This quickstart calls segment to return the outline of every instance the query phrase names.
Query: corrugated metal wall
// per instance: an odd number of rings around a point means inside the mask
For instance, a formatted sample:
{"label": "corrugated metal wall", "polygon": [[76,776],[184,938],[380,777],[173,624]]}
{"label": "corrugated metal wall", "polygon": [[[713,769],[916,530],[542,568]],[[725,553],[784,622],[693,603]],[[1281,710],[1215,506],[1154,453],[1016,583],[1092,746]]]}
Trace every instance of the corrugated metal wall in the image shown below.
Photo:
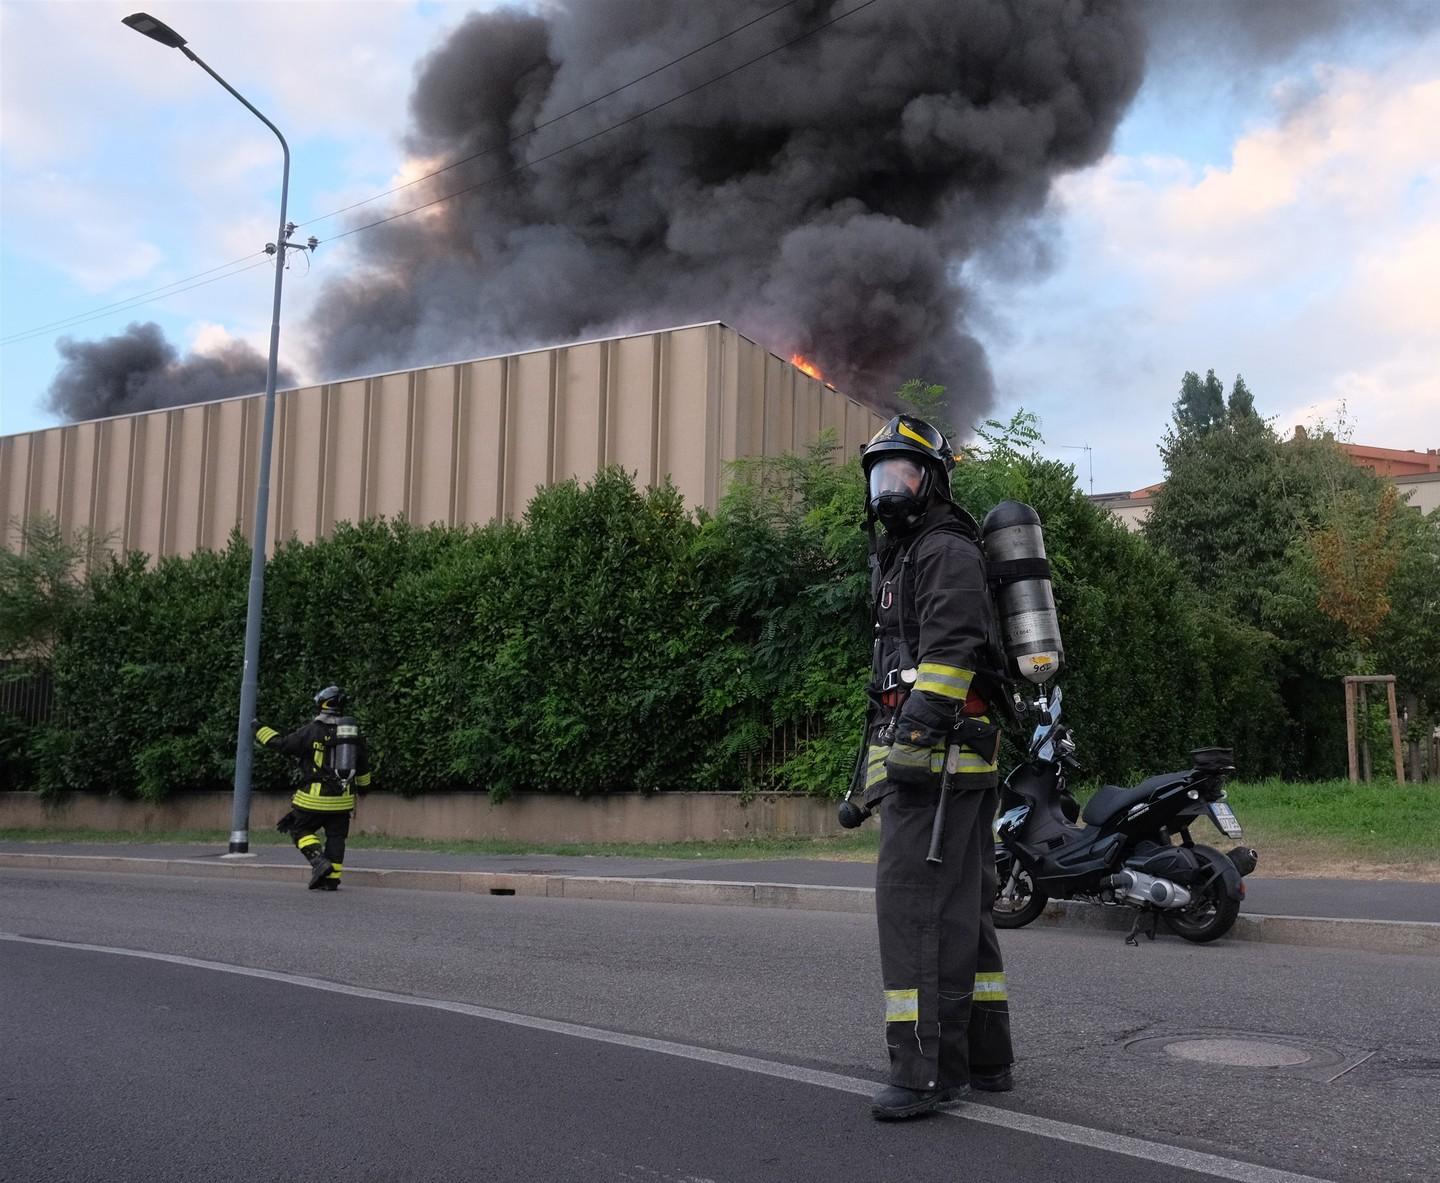
{"label": "corrugated metal wall", "polygon": [[[379,515],[403,517],[417,524],[482,522],[521,514],[536,488],[572,477],[587,479],[605,464],[620,463],[649,485],[669,476],[693,505],[715,507],[728,461],[802,450],[825,428],[833,428],[850,455],[881,425],[873,411],[816,381],[727,326],[715,323],[570,345],[280,392],[277,403],[268,539],[315,539],[341,521]],[[234,525],[251,533],[263,397],[252,396],[0,437],[0,520],[6,546],[17,545],[12,520],[48,510],[68,529],[87,527],[111,536],[115,546],[160,556],[222,546]]]}

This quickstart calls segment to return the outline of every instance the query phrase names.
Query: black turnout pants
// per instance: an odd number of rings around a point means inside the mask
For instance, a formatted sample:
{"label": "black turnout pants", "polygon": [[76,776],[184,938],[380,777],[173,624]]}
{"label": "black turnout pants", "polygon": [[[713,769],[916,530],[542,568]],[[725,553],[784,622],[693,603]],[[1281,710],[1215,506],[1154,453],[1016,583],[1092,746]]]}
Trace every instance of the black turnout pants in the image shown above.
{"label": "black turnout pants", "polygon": [[323,812],[306,810],[293,805],[291,811],[294,819],[289,832],[297,848],[308,855],[308,850],[314,843],[301,841],[314,836],[321,828],[325,830],[324,853],[326,860],[335,865],[343,864],[351,817],[350,811]]}
{"label": "black turnout pants", "polygon": [[915,1089],[952,1088],[969,1084],[971,1070],[994,1071],[1013,1062],[1003,964],[991,914],[997,882],[992,824],[998,797],[996,788],[950,790],[940,866],[926,862],[939,788],[893,787],[881,804],[881,833],[876,882],[876,904],[886,1007],[886,1034],[892,1084]]}

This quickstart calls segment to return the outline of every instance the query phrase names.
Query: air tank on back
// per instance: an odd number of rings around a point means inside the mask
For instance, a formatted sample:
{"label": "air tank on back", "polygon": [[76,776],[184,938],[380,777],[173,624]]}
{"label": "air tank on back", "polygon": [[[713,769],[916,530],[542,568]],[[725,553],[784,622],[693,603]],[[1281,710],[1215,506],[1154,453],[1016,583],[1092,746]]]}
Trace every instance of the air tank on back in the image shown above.
{"label": "air tank on back", "polygon": [[1000,628],[1009,674],[1041,685],[1060,671],[1064,656],[1040,518],[1031,506],[1015,501],[1003,501],[987,514],[981,526],[981,536],[1000,620]]}

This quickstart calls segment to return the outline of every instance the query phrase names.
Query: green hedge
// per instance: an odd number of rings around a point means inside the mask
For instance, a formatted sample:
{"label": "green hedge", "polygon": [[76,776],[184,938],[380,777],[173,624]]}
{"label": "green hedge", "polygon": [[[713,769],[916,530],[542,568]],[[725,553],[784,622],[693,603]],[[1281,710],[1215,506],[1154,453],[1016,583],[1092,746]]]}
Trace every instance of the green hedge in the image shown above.
{"label": "green hedge", "polygon": [[[857,740],[869,654],[866,555],[859,466],[833,463],[820,449],[812,456],[742,464],[716,515],[689,513],[674,488],[642,491],[619,469],[538,492],[522,522],[475,528],[421,527],[381,520],[343,526],[322,542],[282,544],[267,568],[259,716],[282,730],[305,719],[313,691],[332,680],[346,687],[373,743],[378,788],[407,795],[478,786],[500,798],[519,790],[590,794],[622,790],[782,788],[833,796],[845,791]],[[1288,721],[1267,638],[1206,605],[1167,556],[1093,507],[1075,488],[1069,467],[1002,450],[957,470],[957,494],[978,516],[1003,496],[1031,501],[1044,518],[1067,650],[1066,699],[1090,776],[1117,780],[1183,764],[1190,746],[1233,741],[1246,776],[1277,771],[1270,747]],[[132,553],[96,570],[61,626],[53,657],[58,719],[25,735],[0,734],[0,769],[40,791],[99,790],[159,799],[180,790],[224,788],[231,783],[249,553],[238,534],[225,550],[147,563]],[[256,759],[256,787],[282,790],[295,773],[287,761],[260,750]]]}

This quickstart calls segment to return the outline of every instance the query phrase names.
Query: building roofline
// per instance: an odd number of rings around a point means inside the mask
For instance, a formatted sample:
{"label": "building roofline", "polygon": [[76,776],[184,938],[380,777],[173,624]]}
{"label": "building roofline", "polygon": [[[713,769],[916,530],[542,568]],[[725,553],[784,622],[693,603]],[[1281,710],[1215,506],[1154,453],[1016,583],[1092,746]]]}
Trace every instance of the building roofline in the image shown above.
{"label": "building roofline", "polygon": [[[589,338],[416,366],[341,377],[277,388],[277,394],[321,386],[332,386],[350,382],[363,381],[405,373],[413,373],[556,350],[715,326],[733,332],[739,337],[788,365],[794,364],[723,321],[716,320]],[[185,409],[196,406],[210,406],[260,397],[264,394],[263,390],[244,394],[60,423],[13,433],[0,433],[0,439],[14,438],[39,432]],[[868,409],[870,405],[858,397],[836,389],[821,379],[817,380],[828,389]]]}

